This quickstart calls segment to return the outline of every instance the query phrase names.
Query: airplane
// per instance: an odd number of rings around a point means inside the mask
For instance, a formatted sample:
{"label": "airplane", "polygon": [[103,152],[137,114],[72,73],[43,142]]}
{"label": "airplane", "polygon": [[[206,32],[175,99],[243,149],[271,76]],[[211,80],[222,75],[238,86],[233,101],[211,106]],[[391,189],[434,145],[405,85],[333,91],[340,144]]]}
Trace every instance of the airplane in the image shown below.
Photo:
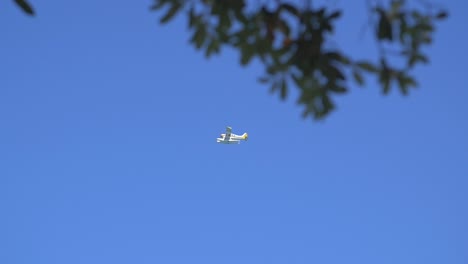
{"label": "airplane", "polygon": [[248,135],[249,134],[245,133],[241,135],[237,135],[233,133],[232,132],[232,128],[228,126],[227,128],[226,126],[226,132],[222,134],[221,134],[219,138],[217,138],[217,143],[224,144],[240,144],[240,141],[247,141],[248,137]]}

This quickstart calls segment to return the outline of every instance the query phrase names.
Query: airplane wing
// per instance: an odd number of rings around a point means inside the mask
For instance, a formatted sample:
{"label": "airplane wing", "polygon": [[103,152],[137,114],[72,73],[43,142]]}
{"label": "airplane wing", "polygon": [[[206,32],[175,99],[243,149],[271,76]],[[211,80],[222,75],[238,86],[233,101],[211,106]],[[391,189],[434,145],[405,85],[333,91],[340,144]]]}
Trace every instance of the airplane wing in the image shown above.
{"label": "airplane wing", "polygon": [[231,136],[232,128],[230,127],[226,127],[225,139],[228,140],[229,140],[229,139]]}

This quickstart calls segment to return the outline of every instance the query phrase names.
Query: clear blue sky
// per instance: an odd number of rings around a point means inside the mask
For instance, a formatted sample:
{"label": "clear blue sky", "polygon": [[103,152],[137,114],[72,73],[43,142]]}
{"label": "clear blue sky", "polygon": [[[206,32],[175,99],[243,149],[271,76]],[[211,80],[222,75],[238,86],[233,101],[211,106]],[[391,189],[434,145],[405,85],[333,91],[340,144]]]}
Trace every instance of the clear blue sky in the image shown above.
{"label": "clear blue sky", "polygon": [[[468,4],[464,1],[446,1],[451,18],[439,26],[433,46],[429,50],[431,64],[416,71],[421,86],[406,98],[395,92],[384,98],[377,86],[353,87],[351,93],[336,99],[338,109],[322,123],[302,119],[294,97],[283,103],[255,81],[263,70],[257,65],[245,68],[239,67],[237,54],[228,49],[220,56],[207,60],[187,44],[186,20],[181,17],[164,27],[157,24],[160,14],[147,11],[151,1],[31,1],[38,13],[36,18],[27,17],[9,0],[0,4],[0,232],[0,264],[100,264],[104,263],[225,264],[365,264],[468,263],[468,121],[466,53],[468,42],[466,34]],[[337,45],[357,56],[372,54],[375,47],[368,37],[360,39],[359,32],[365,20],[364,1],[339,1],[337,5],[346,9],[335,39]],[[239,145],[216,145],[215,140],[228,124],[238,133],[249,132],[249,141]]]}

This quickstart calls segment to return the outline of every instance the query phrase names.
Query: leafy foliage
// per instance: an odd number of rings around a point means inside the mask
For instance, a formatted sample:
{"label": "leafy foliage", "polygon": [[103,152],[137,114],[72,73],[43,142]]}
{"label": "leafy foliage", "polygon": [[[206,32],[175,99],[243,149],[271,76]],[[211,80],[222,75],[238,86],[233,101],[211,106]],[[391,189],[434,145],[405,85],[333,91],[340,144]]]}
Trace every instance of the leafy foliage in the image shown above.
{"label": "leafy foliage", "polygon": [[[367,76],[375,76],[384,94],[388,94],[393,85],[397,85],[401,93],[405,95],[409,93],[409,89],[418,85],[417,81],[410,74],[416,65],[429,63],[428,56],[422,51],[423,47],[431,44],[436,22],[447,18],[447,12],[425,1],[419,1],[420,6],[412,7],[403,0],[390,0],[387,6],[378,1],[374,4],[368,2],[370,21],[380,53],[376,61],[371,61],[360,59],[355,60],[341,51],[327,47],[326,42],[333,33],[336,21],[340,18],[343,10],[331,10],[326,7],[313,8],[310,4],[311,0],[305,0],[303,6],[283,0],[267,1],[259,0],[249,4],[247,0],[155,0],[150,9],[157,11],[166,9],[160,20],[161,24],[169,23],[178,13],[185,12],[191,34],[190,43],[200,50],[204,50],[205,57],[220,53],[222,46],[231,46],[240,51],[240,65],[248,65],[254,58],[258,58],[265,66],[265,74],[259,78],[260,82],[270,86],[271,93],[279,93],[281,100],[287,99],[290,84],[295,85],[300,91],[298,103],[304,106],[303,117],[312,116],[317,119],[326,117],[335,107],[331,97],[335,94],[344,94],[348,92],[351,78],[358,86],[365,86]],[[35,11],[26,0],[13,0],[26,14],[35,15]],[[403,61],[402,65],[398,65],[393,61]],[[395,55],[398,59],[392,60],[390,55]]]}
{"label": "leafy foliage", "polygon": [[[418,8],[412,8],[402,0],[394,0],[385,6],[377,3],[368,7],[371,18],[371,24],[375,29],[375,38],[380,51],[380,56],[375,62],[364,60],[353,60],[341,51],[331,49],[324,44],[333,33],[335,24],[342,14],[342,10],[331,10],[325,7],[313,8],[308,4],[302,7],[286,1],[256,1],[249,6],[245,0],[155,0],[151,10],[166,10],[160,20],[162,24],[167,23],[179,13],[184,11],[188,18],[188,26],[191,31],[190,41],[198,50],[203,50],[206,58],[219,53],[223,45],[233,47],[239,51],[241,65],[247,65],[256,57],[265,65],[265,75],[259,78],[260,82],[270,86],[271,91],[279,94],[281,99],[287,99],[290,84],[295,85],[300,91],[298,103],[304,106],[303,117],[312,116],[317,119],[326,117],[335,107],[331,97],[335,94],[345,94],[349,89],[349,81],[350,76],[359,87],[365,85],[365,75],[374,75],[381,86],[383,93],[387,94],[395,82],[402,94],[408,94],[410,88],[417,86],[417,82],[409,73],[418,63],[428,63],[428,56],[422,52],[423,45],[431,45],[435,22],[446,18],[448,13],[429,4]],[[405,61],[404,65],[396,66],[392,65],[389,53],[385,47],[387,44],[397,49],[396,56]]]}

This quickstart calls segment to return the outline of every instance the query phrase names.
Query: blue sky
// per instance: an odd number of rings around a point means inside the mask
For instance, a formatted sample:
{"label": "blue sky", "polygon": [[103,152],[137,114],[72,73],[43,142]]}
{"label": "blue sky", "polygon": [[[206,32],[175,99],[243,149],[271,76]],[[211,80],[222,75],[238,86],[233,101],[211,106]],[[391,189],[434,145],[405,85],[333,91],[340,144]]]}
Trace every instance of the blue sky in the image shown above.
{"label": "blue sky", "polygon": [[[51,2],[30,0],[39,14],[34,18],[27,17],[7,0],[0,5],[1,46],[0,83],[0,264],[100,263],[230,264],[277,263],[363,264],[468,263],[468,231],[468,134],[465,54],[468,41],[461,33],[465,30],[467,4],[462,1],[445,1],[451,17],[437,27],[434,45],[427,50],[431,57],[430,66],[418,68],[416,75],[421,85],[406,98],[395,92],[386,97],[371,83],[365,88],[352,87],[351,93],[335,99],[338,109],[322,122],[304,120],[293,96],[283,103],[255,80],[263,71],[256,63],[242,69],[237,54],[227,48],[220,56],[207,60],[187,44],[186,20],[181,16],[167,26],[158,25],[159,14],[147,11],[151,1],[71,1]],[[375,48],[369,37],[359,38],[360,28],[365,21],[364,0],[355,5],[340,0],[336,6],[346,8],[335,38],[337,45],[355,56],[370,56]],[[216,145],[215,140],[228,124],[238,133],[249,132],[249,141],[239,145]]]}

